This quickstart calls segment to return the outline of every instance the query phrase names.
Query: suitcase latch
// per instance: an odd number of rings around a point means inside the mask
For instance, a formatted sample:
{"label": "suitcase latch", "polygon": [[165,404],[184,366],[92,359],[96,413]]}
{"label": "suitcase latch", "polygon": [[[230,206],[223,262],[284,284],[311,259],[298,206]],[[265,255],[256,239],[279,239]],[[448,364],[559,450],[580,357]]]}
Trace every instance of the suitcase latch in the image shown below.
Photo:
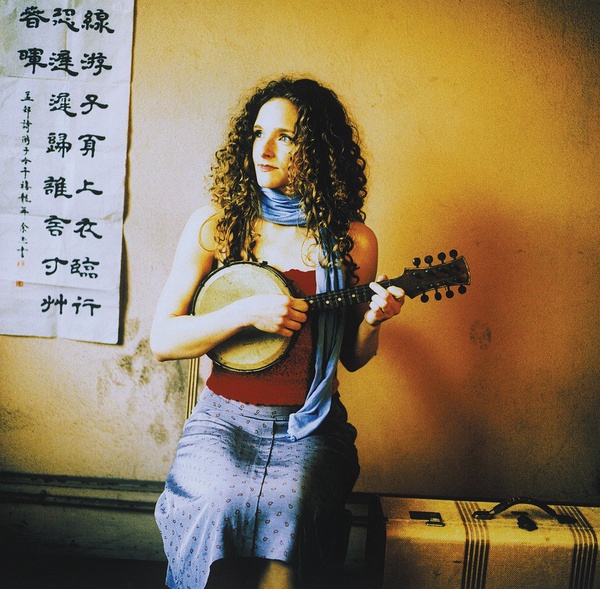
{"label": "suitcase latch", "polygon": [[425,521],[426,525],[431,526],[443,527],[446,525],[443,521],[441,514],[439,512],[419,511],[410,511],[410,516],[412,520],[420,520]]}
{"label": "suitcase latch", "polygon": [[534,520],[530,517],[527,512],[514,511],[513,514],[518,516],[517,519],[517,523],[519,528],[527,531],[534,531],[538,529],[538,527]]}

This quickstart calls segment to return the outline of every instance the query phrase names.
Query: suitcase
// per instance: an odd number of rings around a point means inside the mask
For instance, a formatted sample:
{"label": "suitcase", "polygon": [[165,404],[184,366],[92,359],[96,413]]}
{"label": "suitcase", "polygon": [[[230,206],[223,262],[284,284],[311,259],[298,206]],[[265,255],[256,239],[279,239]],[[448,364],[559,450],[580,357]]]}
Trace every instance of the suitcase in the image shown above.
{"label": "suitcase", "polygon": [[600,527],[600,507],[552,506],[530,498],[513,498],[500,503],[409,498],[379,496],[385,531],[385,540],[383,562],[383,589],[587,589],[600,588],[600,575],[596,573],[598,554],[598,531]]}

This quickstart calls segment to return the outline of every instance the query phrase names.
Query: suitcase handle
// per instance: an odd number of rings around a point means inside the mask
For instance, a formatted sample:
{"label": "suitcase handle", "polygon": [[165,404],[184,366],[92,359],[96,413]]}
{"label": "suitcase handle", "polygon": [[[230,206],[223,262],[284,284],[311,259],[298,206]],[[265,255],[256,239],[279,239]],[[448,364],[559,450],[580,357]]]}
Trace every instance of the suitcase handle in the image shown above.
{"label": "suitcase handle", "polygon": [[476,519],[485,520],[490,520],[502,512],[518,504],[526,504],[535,506],[541,509],[546,513],[557,520],[561,524],[574,524],[578,521],[573,517],[566,514],[559,514],[547,504],[539,500],[527,497],[514,497],[505,500],[499,503],[494,507],[488,511],[484,510],[473,512],[472,517]]}

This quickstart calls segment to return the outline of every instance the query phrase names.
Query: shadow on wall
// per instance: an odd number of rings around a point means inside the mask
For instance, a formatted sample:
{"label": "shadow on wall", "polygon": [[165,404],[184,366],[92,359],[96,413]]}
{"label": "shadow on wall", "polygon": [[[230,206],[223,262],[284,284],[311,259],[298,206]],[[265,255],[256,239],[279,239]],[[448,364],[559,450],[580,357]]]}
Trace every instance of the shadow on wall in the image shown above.
{"label": "shadow on wall", "polygon": [[[412,493],[427,488],[427,494],[497,499],[514,495],[540,496],[545,499],[591,501],[598,495],[598,458],[594,450],[600,442],[593,417],[600,408],[594,391],[599,390],[593,350],[600,344],[587,310],[594,299],[586,260],[591,255],[579,249],[567,227],[543,218],[525,219],[475,207],[452,226],[461,228],[461,236],[450,236],[451,243],[460,243],[471,270],[472,284],[463,300],[458,296],[430,311],[411,310],[410,321],[391,324],[387,334],[398,353],[390,357],[390,347],[384,347],[379,362],[385,366],[390,382],[405,382],[407,388],[390,400],[400,411],[384,413],[382,431],[397,432],[398,451],[390,463],[382,466],[393,492]],[[481,198],[473,194],[469,202],[495,202],[492,194]],[[577,290],[575,297],[560,287],[566,284]],[[587,342],[584,350],[577,349],[580,341]]]}

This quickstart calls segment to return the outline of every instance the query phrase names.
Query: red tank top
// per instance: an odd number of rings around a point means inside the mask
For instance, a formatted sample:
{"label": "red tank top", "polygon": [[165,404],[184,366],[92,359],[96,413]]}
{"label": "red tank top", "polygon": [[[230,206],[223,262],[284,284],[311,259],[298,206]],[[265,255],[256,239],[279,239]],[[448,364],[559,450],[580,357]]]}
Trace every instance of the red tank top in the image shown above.
{"label": "red tank top", "polygon": [[[261,405],[302,405],[313,379],[314,373],[314,353],[313,334],[315,330],[314,317],[310,317],[299,332],[295,343],[283,359],[262,371],[253,373],[239,373],[226,370],[215,364],[209,377],[206,382],[206,386],[215,393],[224,397],[247,403]],[[294,269],[284,272],[284,275],[293,282],[295,290],[302,296],[314,294],[316,290],[315,271],[303,271]]]}

